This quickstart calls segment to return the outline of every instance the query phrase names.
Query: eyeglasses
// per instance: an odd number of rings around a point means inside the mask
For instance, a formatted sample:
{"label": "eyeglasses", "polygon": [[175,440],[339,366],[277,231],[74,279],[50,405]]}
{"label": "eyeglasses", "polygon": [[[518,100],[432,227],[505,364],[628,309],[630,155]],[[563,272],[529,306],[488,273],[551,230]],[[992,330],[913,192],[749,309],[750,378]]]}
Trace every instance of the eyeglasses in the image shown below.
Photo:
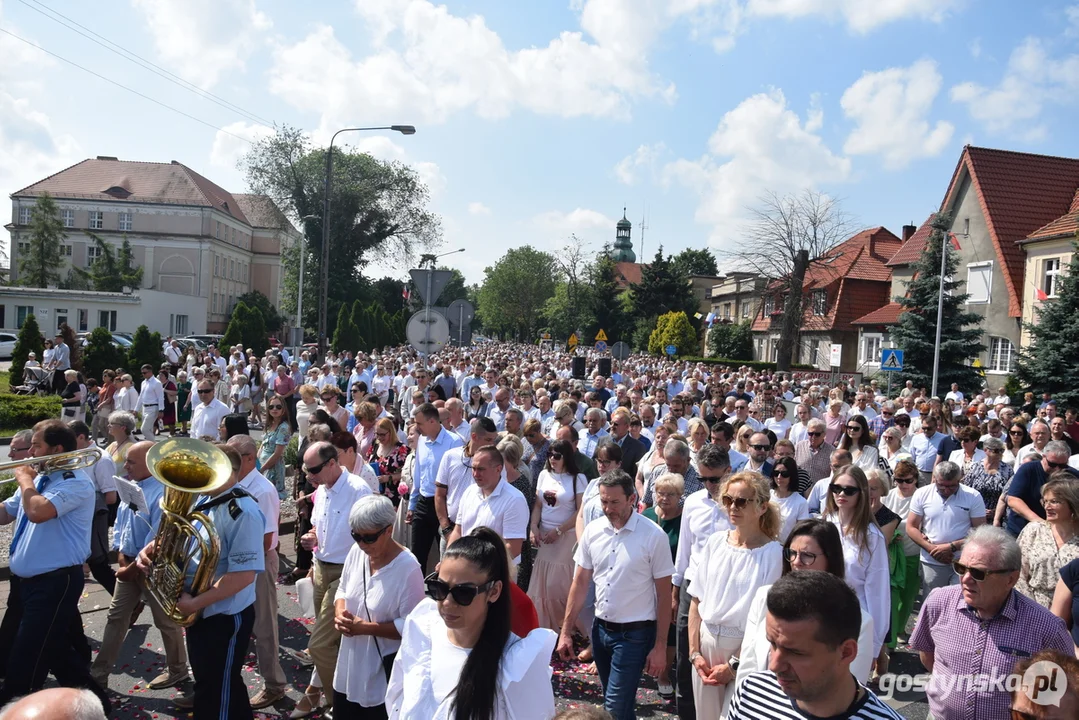
{"label": "eyeglasses", "polygon": [[555,452],[551,452],[549,455],[550,459],[555,460],[561,460],[563,459],[563,455],[561,453]]}
{"label": "eyeglasses", "polygon": [[729,495],[724,495],[721,500],[724,507],[729,509],[733,506],[735,508],[741,510],[745,508],[748,504],[757,502],[755,498],[748,498],[740,497],[736,498]]}
{"label": "eyeglasses", "polygon": [[322,395],[321,398],[323,401],[327,401],[331,400],[336,399],[336,395]]}
{"label": "eyeglasses", "polygon": [[902,477],[898,476],[893,476],[893,479],[898,483],[911,483],[915,482],[917,478],[912,476],[906,476]]}
{"label": "eyeglasses", "polygon": [[700,477],[701,480],[706,483],[720,483],[723,479],[719,477]]}
{"label": "eyeglasses", "polygon": [[771,449],[770,445],[762,445],[757,444],[753,445],[750,445],[751,448],[758,451],[767,451]]}
{"label": "eyeglasses", "polygon": [[268,405],[268,410],[282,410],[283,406],[279,404]]}
{"label": "eyeglasses", "polygon": [[820,436],[824,434],[825,433],[819,432],[809,431],[808,433],[807,431],[807,436],[814,437]]}
{"label": "eyeglasses", "polygon": [[1003,454],[1003,450],[1001,449],[987,449],[985,452],[988,454]]}
{"label": "eyeglasses", "polygon": [[845,486],[834,483],[831,483],[829,487],[830,492],[834,495],[842,494],[848,497],[852,497],[856,495],[860,492],[860,488],[856,486]]}
{"label": "eyeglasses", "polygon": [[791,478],[791,473],[786,470],[774,470],[773,473],[773,477],[780,477]]}
{"label": "eyeglasses", "polygon": [[796,563],[800,557],[803,565],[812,565],[819,556],[815,553],[795,550],[791,548],[786,548],[784,551],[784,555],[789,563]]}
{"label": "eyeglasses", "polygon": [[361,534],[354,532],[351,533],[352,537],[357,544],[372,544],[378,540],[391,526],[388,526],[372,534]]}
{"label": "eyeglasses", "polygon": [[893,416],[894,413],[889,411],[885,411],[881,414],[885,417],[889,417]]}
{"label": "eyeglasses", "polygon": [[952,565],[954,571],[960,578],[969,573],[976,582],[984,582],[988,575],[999,574],[1006,574],[1012,572],[1011,570],[989,570],[967,566],[959,562],[953,562]]}
{"label": "eyeglasses", "polygon": [[469,606],[478,594],[488,591],[493,585],[495,581],[489,581],[480,585],[469,583],[459,584],[451,587],[448,583],[438,578],[437,574],[433,573],[425,579],[428,594],[437,602],[441,602],[452,595],[454,602],[460,606]]}
{"label": "eyeglasses", "polygon": [[1058,463],[1050,461],[1046,458],[1045,462],[1050,469],[1054,470],[1058,469],[1062,469],[1068,467],[1068,462],[1062,462]]}
{"label": "eyeglasses", "polygon": [[13,446],[9,446],[10,453],[11,452],[27,452],[31,449],[30,446],[28,446],[24,448],[17,448]]}
{"label": "eyeglasses", "polygon": [[1009,431],[1009,435],[1017,436],[1021,436],[1025,435],[1023,431],[1020,431],[1012,430],[1014,431]]}

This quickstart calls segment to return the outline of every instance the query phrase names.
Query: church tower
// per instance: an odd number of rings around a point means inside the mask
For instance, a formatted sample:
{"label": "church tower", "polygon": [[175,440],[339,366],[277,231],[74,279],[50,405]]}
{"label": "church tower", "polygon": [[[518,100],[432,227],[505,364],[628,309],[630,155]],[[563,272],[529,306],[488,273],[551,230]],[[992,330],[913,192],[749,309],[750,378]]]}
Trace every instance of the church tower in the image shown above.
{"label": "church tower", "polygon": [[616,229],[616,237],[611,256],[616,263],[621,262],[636,263],[636,255],[632,248],[631,231],[632,226],[626,217],[625,207],[623,218],[617,222]]}

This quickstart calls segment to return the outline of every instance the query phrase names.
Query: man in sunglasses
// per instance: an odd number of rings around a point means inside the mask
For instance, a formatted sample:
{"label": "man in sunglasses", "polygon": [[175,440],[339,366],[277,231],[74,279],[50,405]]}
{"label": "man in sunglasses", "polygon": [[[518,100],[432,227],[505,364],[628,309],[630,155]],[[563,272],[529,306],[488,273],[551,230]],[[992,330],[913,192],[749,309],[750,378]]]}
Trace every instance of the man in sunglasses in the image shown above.
{"label": "man in sunglasses", "polygon": [[1027,523],[1045,519],[1045,510],[1041,503],[1041,494],[1042,488],[1052,475],[1059,471],[1064,471],[1079,478],[1079,472],[1068,466],[1070,450],[1066,443],[1059,441],[1051,441],[1044,445],[1041,462],[1023,462],[1014,474],[1007,497],[1008,512],[1005,527],[1013,536],[1018,536]]}
{"label": "man in sunglasses", "polygon": [[748,460],[742,469],[759,473],[767,477],[771,477],[773,464],[769,457],[772,449],[769,437],[765,432],[756,432],[750,437],[749,444],[750,451]]}
{"label": "man in sunglasses", "polygon": [[820,480],[830,476],[832,471],[829,461],[835,448],[824,439],[827,428],[825,422],[817,418],[811,418],[807,424],[807,438],[795,444],[795,458],[799,468],[805,468],[809,474],[811,482],[815,483]]}
{"label": "man in sunglasses", "polygon": [[215,440],[218,436],[218,430],[224,417],[230,413],[229,407],[214,396],[214,385],[211,381],[203,379],[197,383],[196,389],[199,402],[193,405],[191,425],[191,437],[204,440]]}
{"label": "man in sunglasses", "polygon": [[[1009,718],[1011,697],[1004,681],[1012,674],[1017,661],[1049,648],[1074,655],[1072,639],[1063,621],[1031,599],[1014,590],[1022,566],[1021,551],[1016,541],[1000,528],[983,525],[969,532],[960,559],[951,566],[960,584],[937,589],[925,599],[909,643],[934,678],[925,691],[934,718]],[[989,678],[1001,678],[997,684],[970,682]]]}

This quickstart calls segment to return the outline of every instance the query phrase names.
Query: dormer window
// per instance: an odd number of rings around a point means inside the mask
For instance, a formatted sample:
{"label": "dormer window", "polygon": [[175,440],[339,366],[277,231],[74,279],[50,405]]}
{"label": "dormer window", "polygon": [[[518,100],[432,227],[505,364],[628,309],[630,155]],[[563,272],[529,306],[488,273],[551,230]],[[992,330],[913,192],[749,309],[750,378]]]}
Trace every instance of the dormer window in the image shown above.
{"label": "dormer window", "polygon": [[105,194],[121,199],[127,199],[132,193],[124,187],[118,186],[112,186],[105,191]]}

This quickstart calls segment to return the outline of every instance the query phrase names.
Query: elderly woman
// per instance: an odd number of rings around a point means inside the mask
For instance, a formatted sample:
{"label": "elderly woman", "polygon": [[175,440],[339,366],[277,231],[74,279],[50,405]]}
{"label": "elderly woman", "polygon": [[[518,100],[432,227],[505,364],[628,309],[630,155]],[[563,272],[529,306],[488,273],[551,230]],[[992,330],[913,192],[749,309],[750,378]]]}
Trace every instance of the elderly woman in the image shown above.
{"label": "elderly woman", "polygon": [[845,434],[847,417],[843,412],[843,400],[836,398],[829,400],[827,412],[823,415],[822,420],[826,423],[825,440],[826,443],[836,446],[839,441]]}
{"label": "elderly woman", "polygon": [[306,437],[309,424],[312,413],[319,409],[318,402],[318,388],[310,384],[303,384],[296,390],[299,395],[299,400],[296,405],[296,421],[299,433],[301,437]]}
{"label": "elderly woman", "polygon": [[380,412],[379,406],[374,403],[365,401],[357,403],[348,422],[353,426],[350,428],[357,440],[360,455],[365,458],[369,456],[376,439],[375,432],[375,425]]}
{"label": "elderly woman", "polygon": [[343,428],[347,427],[348,417],[348,413],[343,406],[340,405],[341,391],[337,386],[327,383],[320,389],[320,396],[324,410]]}
{"label": "elderly woman", "polygon": [[709,442],[710,432],[708,427],[701,418],[693,417],[688,422],[688,442],[690,449],[690,461],[694,468],[696,468],[696,458],[701,449]]}
{"label": "elderly woman", "polygon": [[962,468],[964,475],[968,473],[973,465],[984,461],[986,457],[984,450],[977,447],[981,436],[979,429],[974,426],[968,426],[960,429],[957,434],[961,447],[951,452],[949,460]]}
{"label": "elderly woman", "polygon": [[78,372],[72,369],[68,369],[64,373],[65,387],[60,391],[61,403],[61,419],[67,422],[80,419],[82,404],[84,399],[78,378]]}
{"label": "elderly woman", "polygon": [[340,720],[361,720],[387,716],[384,704],[389,672],[399,647],[404,620],[424,597],[424,583],[419,563],[407,549],[393,540],[392,533],[396,512],[388,497],[369,495],[359,499],[349,512],[349,524],[354,544],[347,555],[335,597],[335,629],[342,635],[334,678],[334,717]]}
{"label": "elderly woman", "polygon": [[126,460],[127,452],[135,443],[133,436],[136,425],[136,420],[134,415],[128,411],[116,410],[108,416],[107,431],[113,441],[105,448],[117,468],[121,468]]}
{"label": "elderly woman", "polygon": [[1065,471],[1055,472],[1042,488],[1042,502],[1047,519],[1029,523],[1019,534],[1018,541],[1022,554],[1022,566],[1016,590],[1049,609],[1058,582],[1060,568],[1079,557],[1079,481]]}
{"label": "elderly woman", "polygon": [[878,447],[878,452],[881,459],[888,464],[889,468],[894,472],[896,464],[902,456],[909,456],[909,452],[904,448],[903,441],[905,434],[903,430],[896,426],[887,429],[882,433],[882,437]]}
{"label": "elderly woman", "polygon": [[[669,539],[672,561],[676,558],[683,509],[680,503],[684,490],[684,481],[681,475],[668,473],[656,479],[654,490],[656,504],[646,509],[642,515],[660,526]],[[657,680],[658,693],[667,700],[673,696],[673,686],[668,677],[668,668],[673,666],[676,647],[676,630],[677,613],[673,613],[668,629],[667,650],[667,662]]]}
{"label": "elderly woman", "polygon": [[966,468],[962,483],[980,492],[987,511],[987,522],[992,522],[993,513],[1004,490],[1010,481],[1014,473],[1012,465],[1004,462],[1005,444],[1000,440],[991,437],[983,440],[983,457]]}

